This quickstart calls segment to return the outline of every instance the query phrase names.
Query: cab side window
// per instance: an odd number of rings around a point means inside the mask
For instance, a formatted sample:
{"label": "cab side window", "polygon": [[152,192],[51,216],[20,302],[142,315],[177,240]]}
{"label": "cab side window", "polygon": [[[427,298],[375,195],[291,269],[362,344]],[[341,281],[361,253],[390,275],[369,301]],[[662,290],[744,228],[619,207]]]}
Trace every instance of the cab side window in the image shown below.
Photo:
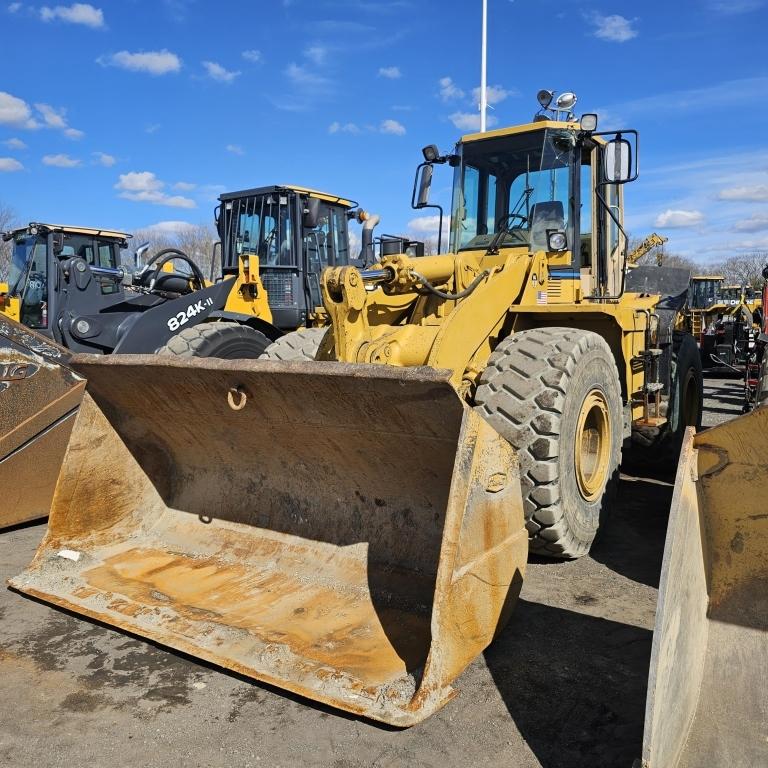
{"label": "cab side window", "polygon": [[31,328],[41,329],[48,327],[47,309],[48,281],[47,247],[45,243],[37,243],[34,249],[21,302],[21,322]]}
{"label": "cab side window", "polygon": [[[97,252],[98,256],[96,266],[113,269],[117,267],[116,252],[116,245],[97,241]],[[98,278],[100,285],[102,295],[113,294],[119,292],[119,284],[113,280],[108,278]]]}

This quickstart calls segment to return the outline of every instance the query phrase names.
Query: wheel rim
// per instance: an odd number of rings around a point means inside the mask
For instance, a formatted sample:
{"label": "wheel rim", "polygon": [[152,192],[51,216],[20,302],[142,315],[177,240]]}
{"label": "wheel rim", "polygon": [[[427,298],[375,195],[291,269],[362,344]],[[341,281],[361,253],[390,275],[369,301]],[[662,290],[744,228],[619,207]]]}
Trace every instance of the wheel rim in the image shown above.
{"label": "wheel rim", "polygon": [[574,444],[575,460],[575,473],[581,495],[588,501],[594,501],[599,497],[606,483],[610,465],[611,432],[609,412],[605,396],[600,390],[594,389],[587,394],[580,410]]}
{"label": "wheel rim", "polygon": [[697,384],[696,377],[693,369],[689,369],[686,376],[683,389],[683,403],[682,412],[685,426],[697,426],[699,409],[699,390]]}

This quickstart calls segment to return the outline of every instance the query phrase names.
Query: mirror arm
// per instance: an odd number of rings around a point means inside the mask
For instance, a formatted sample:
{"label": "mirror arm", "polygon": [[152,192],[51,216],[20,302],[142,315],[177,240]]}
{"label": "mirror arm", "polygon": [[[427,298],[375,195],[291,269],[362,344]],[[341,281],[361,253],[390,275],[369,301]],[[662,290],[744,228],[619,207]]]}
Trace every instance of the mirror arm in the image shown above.
{"label": "mirror arm", "polygon": [[620,299],[625,290],[625,285],[628,236],[620,221],[607,201],[600,192],[600,188],[607,186],[612,182],[600,182],[596,185],[595,192],[595,196],[603,208],[608,214],[616,225],[618,229],[624,237],[624,246],[622,255],[621,284],[619,292],[614,296],[606,296],[596,297],[599,299],[605,300]]}

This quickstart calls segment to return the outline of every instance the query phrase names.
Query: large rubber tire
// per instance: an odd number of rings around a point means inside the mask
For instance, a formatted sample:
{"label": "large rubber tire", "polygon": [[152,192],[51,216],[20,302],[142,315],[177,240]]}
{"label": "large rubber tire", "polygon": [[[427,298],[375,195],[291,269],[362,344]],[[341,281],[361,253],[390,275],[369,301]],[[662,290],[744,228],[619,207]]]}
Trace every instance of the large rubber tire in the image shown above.
{"label": "large rubber tire", "polygon": [[184,329],[173,337],[167,344],[157,350],[156,354],[186,357],[196,357],[230,359],[257,359],[271,342],[263,333],[247,326],[232,322],[213,321],[204,323]]}
{"label": "large rubber tire", "polygon": [[679,438],[680,448],[687,426],[694,426],[697,430],[701,428],[703,405],[703,375],[700,355],[696,342],[690,334],[676,331],[673,335],[673,349],[671,363],[671,394],[668,413],[671,432]]}
{"label": "large rubber tire", "polygon": [[327,332],[328,328],[306,328],[286,334],[270,344],[260,357],[264,359],[280,360],[284,361],[291,360],[315,360],[318,351],[323,338]]}
{"label": "large rubber tire", "polygon": [[[552,327],[517,332],[501,342],[491,356],[487,367],[480,377],[475,396],[476,407],[495,429],[517,449],[524,509],[531,551],[551,557],[576,558],[587,554],[616,492],[622,444],[622,398],[616,363],[607,342],[594,332],[564,327]],[[577,432],[593,417],[592,403],[597,401],[603,439],[598,443],[601,460],[594,465],[600,468],[587,478],[595,484],[587,495],[578,481],[586,475],[577,471],[577,446],[581,462],[586,466],[585,453],[576,443]],[[585,428],[582,433],[589,447],[588,435],[594,433]]]}

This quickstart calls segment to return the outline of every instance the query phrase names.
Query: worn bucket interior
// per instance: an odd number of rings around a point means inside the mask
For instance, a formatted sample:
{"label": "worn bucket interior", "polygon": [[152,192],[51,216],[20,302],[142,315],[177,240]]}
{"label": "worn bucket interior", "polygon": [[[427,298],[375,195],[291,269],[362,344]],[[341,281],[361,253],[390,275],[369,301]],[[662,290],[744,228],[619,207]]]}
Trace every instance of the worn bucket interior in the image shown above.
{"label": "worn bucket interior", "polygon": [[686,439],[679,466],[664,556],[651,663],[643,751],[644,765],[650,768],[743,768],[768,765],[768,409],[764,408]]}
{"label": "worn bucket interior", "polygon": [[0,318],[0,529],[45,516],[49,511],[59,471],[86,383],[64,365],[67,357],[65,351],[21,325],[7,318]]}
{"label": "worn bucket interior", "polygon": [[248,675],[335,706],[397,725],[411,725],[432,713],[454,694],[451,682],[490,641],[507,616],[520,589],[527,551],[516,458],[508,444],[455,394],[447,371],[305,362],[189,360],[149,356],[79,357],[72,362],[88,379],[88,388],[56,491],[48,533],[29,568],[10,583],[19,590]]}

